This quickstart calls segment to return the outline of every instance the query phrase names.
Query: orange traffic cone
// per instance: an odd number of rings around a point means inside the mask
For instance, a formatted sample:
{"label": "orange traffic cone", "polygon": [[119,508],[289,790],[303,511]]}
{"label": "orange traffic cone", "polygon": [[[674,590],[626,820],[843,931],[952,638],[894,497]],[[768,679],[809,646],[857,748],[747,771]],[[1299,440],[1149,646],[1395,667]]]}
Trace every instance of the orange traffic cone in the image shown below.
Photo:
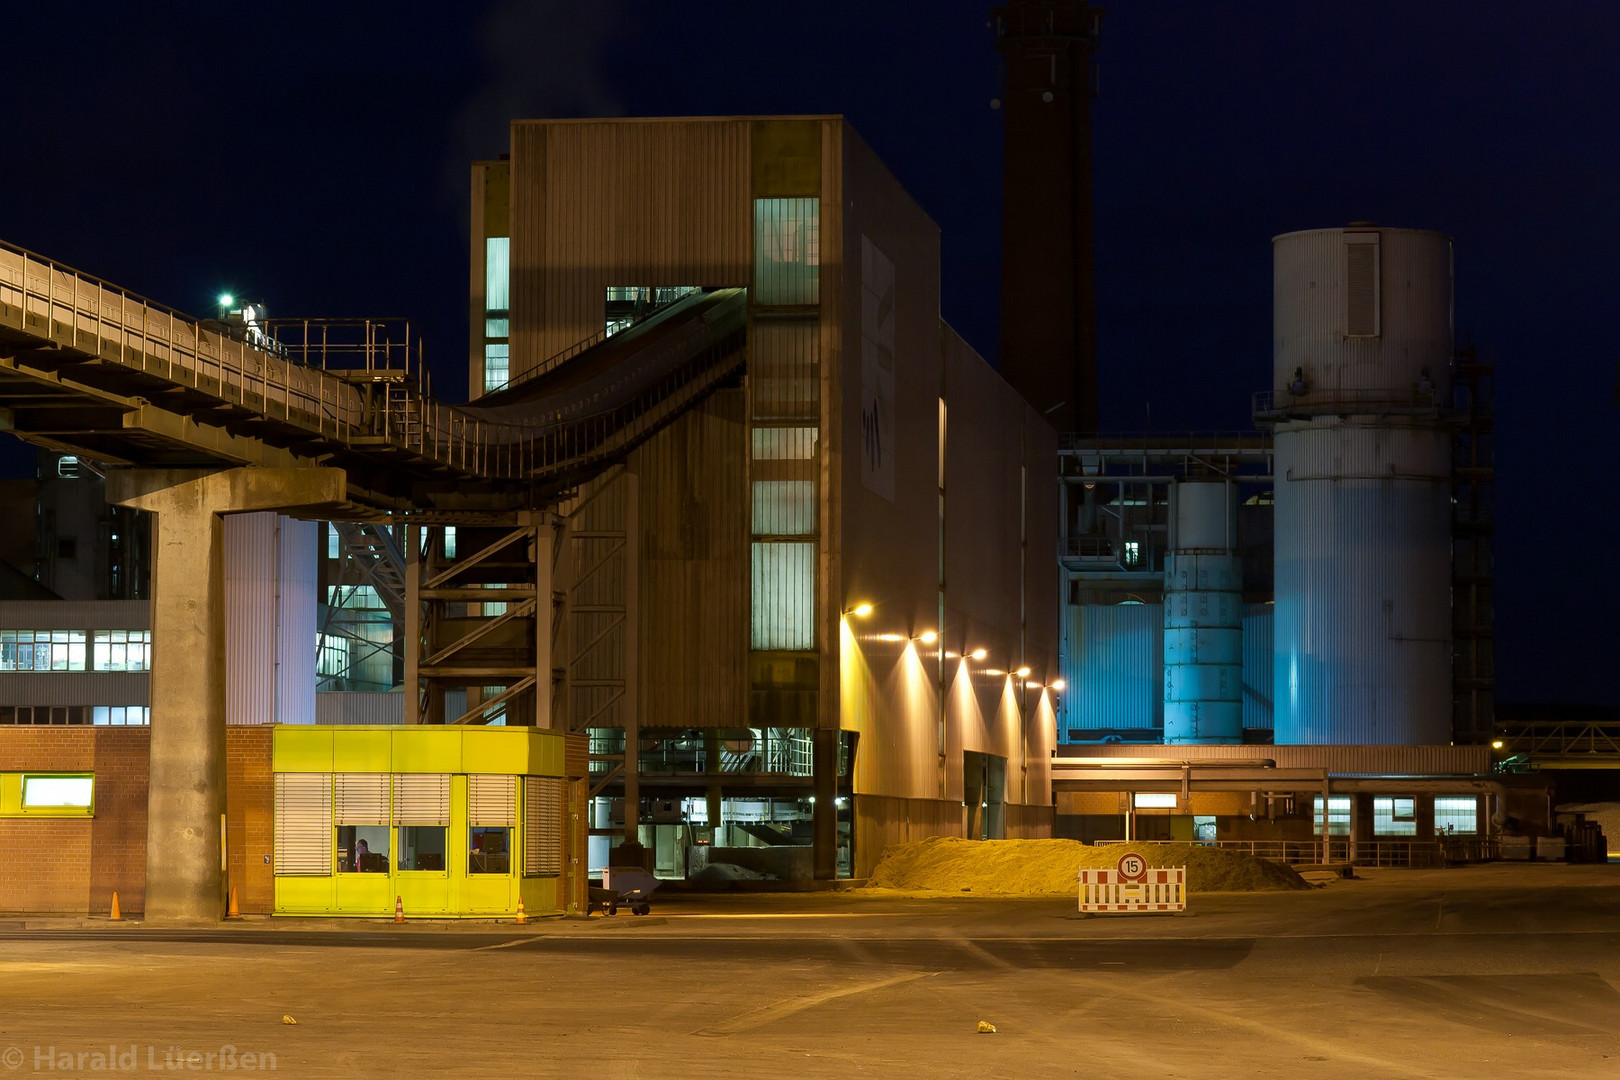
{"label": "orange traffic cone", "polygon": [[112,895],[110,915],[110,919],[116,921],[122,920],[122,917],[118,894],[115,890]]}
{"label": "orange traffic cone", "polygon": [[402,923],[405,921],[402,902],[402,896],[396,895],[396,905],[394,917],[394,923]]}
{"label": "orange traffic cone", "polygon": [[229,892],[229,898],[227,914],[227,918],[234,919],[241,917],[238,900],[238,895],[236,886],[232,885]]}
{"label": "orange traffic cone", "polygon": [[516,924],[522,925],[527,923],[527,919],[523,901],[521,896],[518,901],[515,920]]}

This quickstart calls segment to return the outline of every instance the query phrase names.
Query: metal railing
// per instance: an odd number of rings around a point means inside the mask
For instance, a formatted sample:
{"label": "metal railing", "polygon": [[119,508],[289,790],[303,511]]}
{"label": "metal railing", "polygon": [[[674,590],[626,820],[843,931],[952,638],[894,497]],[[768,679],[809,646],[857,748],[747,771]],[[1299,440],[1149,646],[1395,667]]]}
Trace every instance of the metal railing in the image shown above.
{"label": "metal railing", "polygon": [[[646,347],[632,364],[618,365],[537,416],[532,404],[482,410],[436,402],[411,377],[408,326],[403,340],[388,330],[403,320],[278,320],[272,343],[249,342],[183,313],[0,241],[0,324],[87,356],[151,375],[253,413],[353,446],[385,444],[467,474],[496,479],[531,479],[543,473],[591,463],[637,441],[697,391],[724,375],[723,364],[695,362],[697,356],[746,324],[741,289],[677,332]],[[548,362],[553,365],[586,349],[603,335],[595,335]],[[372,378],[355,380],[356,370]]]}
{"label": "metal railing", "polygon": [[234,337],[223,327],[213,331],[193,317],[0,240],[0,326],[14,322],[17,330],[88,357],[151,375],[258,414],[292,423],[319,434],[343,440],[364,429],[364,398],[358,390]]}
{"label": "metal railing", "polygon": [[475,406],[452,406],[423,397],[410,386],[389,386],[380,437],[389,444],[462,471],[495,478],[522,479],[591,461],[637,440],[678,402],[682,391],[723,374],[716,366],[692,362],[694,355],[743,327],[746,313],[739,292],[734,302],[724,302],[675,334],[646,348],[633,365],[619,365],[571,393],[565,403],[547,403],[547,411],[537,416],[531,403],[478,410]]}
{"label": "metal railing", "polygon": [[1414,385],[1409,387],[1341,389],[1332,388],[1295,390],[1282,389],[1259,392],[1252,396],[1252,412],[1256,419],[1276,419],[1294,415],[1306,416],[1330,413],[1375,413],[1420,414],[1447,413],[1451,411],[1442,401],[1438,388]]}
{"label": "metal railing", "polygon": [[675,775],[721,773],[758,773],[803,777],[813,776],[812,739],[809,730],[792,728],[753,728],[746,739],[725,737],[712,747],[710,737],[700,730],[679,737],[660,739],[643,748],[639,755],[640,772],[649,775]]}
{"label": "metal railing", "polygon": [[1263,859],[1295,865],[1346,863],[1358,866],[1396,868],[1427,868],[1494,860],[1500,858],[1500,839],[1494,836],[1452,836],[1430,838],[1380,838],[1352,841],[1343,837],[1330,838],[1325,856],[1321,840],[1238,839],[1185,841],[1159,840],[1097,840],[1096,845],[1143,845],[1181,843],[1238,851]]}

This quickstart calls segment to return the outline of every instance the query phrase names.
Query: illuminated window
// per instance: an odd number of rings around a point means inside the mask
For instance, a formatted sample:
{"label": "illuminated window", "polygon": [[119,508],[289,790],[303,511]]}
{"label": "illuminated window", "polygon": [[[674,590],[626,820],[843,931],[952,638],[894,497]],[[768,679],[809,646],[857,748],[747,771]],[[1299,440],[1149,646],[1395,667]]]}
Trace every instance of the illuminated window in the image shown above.
{"label": "illuminated window", "polygon": [[490,237],[486,239],[485,286],[485,308],[488,315],[504,314],[510,310],[510,237]]}
{"label": "illuminated window", "polygon": [[456,558],[457,550],[457,526],[444,526],[443,531],[443,553],[445,558],[450,559]]}
{"label": "illuminated window", "polygon": [[1140,560],[1140,545],[1138,541],[1131,540],[1124,543],[1124,561],[1126,565],[1131,566],[1137,565]]}
{"label": "illuminated window", "polygon": [[24,810],[38,810],[91,809],[93,805],[93,794],[94,784],[92,775],[58,776],[25,775],[22,780],[22,791],[21,804]]}
{"label": "illuminated window", "polygon": [[316,675],[324,677],[335,677],[344,675],[349,667],[350,643],[347,638],[323,633],[318,635],[318,649]]}
{"label": "illuminated window", "polygon": [[1414,799],[1407,797],[1375,797],[1373,801],[1374,821],[1374,835],[1379,836],[1412,836],[1416,834],[1415,806]]}
{"label": "illuminated window", "polygon": [[1135,793],[1134,798],[1134,806],[1139,809],[1175,809],[1178,804],[1178,796],[1174,793]]}
{"label": "illuminated window", "polygon": [[795,427],[767,428],[755,427],[752,433],[754,460],[805,460],[813,458],[817,445],[818,427]]}
{"label": "illuminated window", "polygon": [[93,636],[91,669],[95,671],[144,671],[150,668],[151,635],[149,630],[97,630]]}
{"label": "illuminated window", "polygon": [[1474,797],[1438,797],[1434,798],[1434,826],[1436,834],[1478,835],[1478,800]]}
{"label": "illuminated window", "polygon": [[780,535],[808,535],[814,532],[816,513],[814,483],[808,480],[762,480],[753,482],[752,532],[757,536]]}
{"label": "illuminated window", "polygon": [[[1348,836],[1350,831],[1351,811],[1351,798],[1347,796],[1330,797],[1328,809],[1329,836]],[[1322,799],[1318,797],[1313,800],[1313,809],[1312,818],[1314,835],[1321,836]]]}
{"label": "illuminated window", "polygon": [[509,344],[503,343],[487,343],[484,348],[484,392],[492,392],[506,387],[509,381]]}
{"label": "illuminated window", "polygon": [[819,303],[819,198],[774,198],[755,200],[755,261],[754,290],[757,303],[765,305],[813,305]]}
{"label": "illuminated window", "polygon": [[92,723],[97,726],[145,726],[149,724],[149,708],[145,706],[92,706]]}
{"label": "illuminated window", "polygon": [[335,522],[327,522],[327,549],[326,554],[328,559],[338,559],[341,555],[339,531]]}
{"label": "illuminated window", "polygon": [[55,630],[0,630],[0,671],[86,671],[86,651],[87,633],[83,631]]}
{"label": "illuminated window", "polygon": [[750,648],[768,650],[808,650],[814,648],[814,576],[815,544],[808,542],[755,542],[752,547]]}
{"label": "illuminated window", "polygon": [[394,789],[394,823],[398,829],[399,847],[398,870],[445,871],[446,829],[449,823],[449,776],[444,774],[397,774],[393,777]]}

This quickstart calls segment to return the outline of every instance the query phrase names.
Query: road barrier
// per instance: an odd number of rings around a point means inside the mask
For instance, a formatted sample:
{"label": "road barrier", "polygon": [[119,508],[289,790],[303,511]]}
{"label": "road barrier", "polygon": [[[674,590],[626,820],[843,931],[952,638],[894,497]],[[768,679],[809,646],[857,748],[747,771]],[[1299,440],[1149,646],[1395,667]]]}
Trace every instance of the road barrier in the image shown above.
{"label": "road barrier", "polygon": [[1117,869],[1101,869],[1083,868],[1079,869],[1079,911],[1083,913],[1102,912],[1176,912],[1186,910],[1185,867],[1146,869],[1140,878],[1131,878]]}

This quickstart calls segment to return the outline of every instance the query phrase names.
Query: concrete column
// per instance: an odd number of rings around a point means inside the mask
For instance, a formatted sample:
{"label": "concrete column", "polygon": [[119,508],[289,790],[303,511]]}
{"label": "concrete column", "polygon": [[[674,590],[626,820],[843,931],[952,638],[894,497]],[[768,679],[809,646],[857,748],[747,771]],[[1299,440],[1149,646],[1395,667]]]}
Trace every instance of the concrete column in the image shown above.
{"label": "concrete column", "polygon": [[209,473],[188,470],[138,470],[108,474],[107,501],[153,513],[152,666],[150,677],[150,745],[145,920],[166,923],[216,923],[223,918],[226,902],[224,827],[226,795],[223,557],[222,513],[272,509],[290,510],[344,502],[345,480],[341,470],[240,468]]}

